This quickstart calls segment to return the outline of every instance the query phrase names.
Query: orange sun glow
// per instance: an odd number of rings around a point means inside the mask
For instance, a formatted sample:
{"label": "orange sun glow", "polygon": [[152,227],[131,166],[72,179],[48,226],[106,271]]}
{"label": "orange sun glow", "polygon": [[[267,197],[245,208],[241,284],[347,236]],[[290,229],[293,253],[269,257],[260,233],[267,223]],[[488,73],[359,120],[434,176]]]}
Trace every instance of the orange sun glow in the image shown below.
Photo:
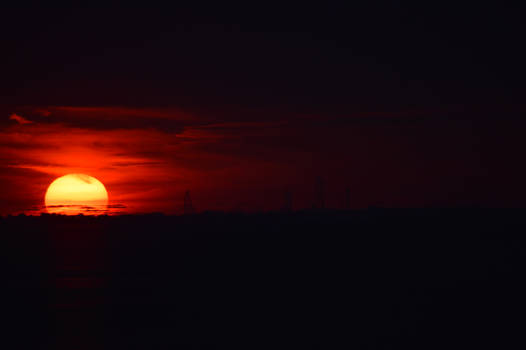
{"label": "orange sun glow", "polygon": [[94,177],[83,174],[68,174],[56,179],[49,185],[45,197],[45,205],[48,213],[72,215],[83,214],[87,215],[100,214],[106,212],[108,203],[108,194],[106,189],[102,183]]}

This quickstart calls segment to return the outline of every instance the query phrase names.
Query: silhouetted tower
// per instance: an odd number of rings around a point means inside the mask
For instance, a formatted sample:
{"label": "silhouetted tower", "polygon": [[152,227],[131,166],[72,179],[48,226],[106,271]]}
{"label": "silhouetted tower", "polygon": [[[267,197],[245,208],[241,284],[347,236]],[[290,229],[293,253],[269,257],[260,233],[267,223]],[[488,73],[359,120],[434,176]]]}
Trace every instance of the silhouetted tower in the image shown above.
{"label": "silhouetted tower", "polygon": [[350,209],[351,203],[351,192],[350,188],[346,188],[345,190],[344,197],[344,209]]}
{"label": "silhouetted tower", "polygon": [[283,211],[288,211],[286,212],[292,211],[292,192],[288,189],[286,189],[284,193],[284,202]]}
{"label": "silhouetted tower", "polygon": [[195,212],[192,203],[190,195],[190,191],[187,190],[185,193],[184,198],[184,214],[192,214]]}
{"label": "silhouetted tower", "polygon": [[324,182],[322,178],[317,176],[315,184],[315,197],[314,208],[317,209],[323,209],[325,208],[324,187]]}

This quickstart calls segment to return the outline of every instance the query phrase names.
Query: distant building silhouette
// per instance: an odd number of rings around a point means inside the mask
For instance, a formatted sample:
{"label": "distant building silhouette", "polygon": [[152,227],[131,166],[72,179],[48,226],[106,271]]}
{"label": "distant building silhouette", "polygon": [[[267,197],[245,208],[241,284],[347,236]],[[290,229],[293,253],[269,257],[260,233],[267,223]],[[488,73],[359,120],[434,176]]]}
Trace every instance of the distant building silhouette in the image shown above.
{"label": "distant building silhouette", "polygon": [[184,214],[194,214],[195,212],[190,195],[190,191],[188,189],[185,193],[184,198]]}
{"label": "distant building silhouette", "polygon": [[313,207],[316,209],[324,209],[325,207],[324,186],[324,182],[322,178],[317,176],[315,184],[315,199]]}

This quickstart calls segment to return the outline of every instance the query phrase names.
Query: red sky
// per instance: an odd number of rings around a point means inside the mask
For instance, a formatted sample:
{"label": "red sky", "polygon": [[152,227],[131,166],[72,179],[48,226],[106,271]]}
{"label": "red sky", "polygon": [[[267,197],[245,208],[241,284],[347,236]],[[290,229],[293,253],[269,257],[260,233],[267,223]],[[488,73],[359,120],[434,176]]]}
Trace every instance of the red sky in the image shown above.
{"label": "red sky", "polygon": [[130,213],[147,212],[181,213],[184,190],[190,190],[197,210],[278,210],[284,203],[284,193],[288,188],[293,194],[293,204],[296,209],[310,207],[313,203],[315,178],[320,175],[326,182],[327,206],[338,208],[343,205],[345,187],[351,188],[351,205],[356,208],[374,205],[391,207],[481,205],[512,206],[523,205],[522,196],[525,192],[522,184],[523,172],[512,171],[516,166],[513,162],[524,145],[519,131],[522,123],[513,120],[495,126],[490,122],[473,122],[468,119],[444,117],[439,113],[416,113],[335,117],[290,114],[283,118],[277,113],[254,112],[243,122],[246,110],[230,117],[222,115],[219,122],[213,113],[193,114],[173,108],[77,107],[13,107],[5,113],[0,130],[1,184],[0,213],[39,213],[46,189],[53,179],[68,173],[84,173],[96,177],[105,184],[110,196],[110,203],[118,208],[113,211]]}
{"label": "red sky", "polygon": [[[417,302],[427,302],[417,317],[449,315],[443,297],[469,302],[461,307],[468,311],[486,296],[506,286],[515,287],[515,275],[519,249],[518,227],[497,212],[526,212],[526,1],[347,1],[212,2],[188,1],[70,1],[55,5],[51,2],[4,1],[0,9],[0,227],[19,228],[19,232],[4,232],[1,258],[14,288],[6,291],[14,316],[12,324],[25,324],[15,336],[28,332],[27,325],[33,324],[35,342],[51,331],[73,330],[71,321],[88,315],[61,344],[72,343],[84,329],[108,343],[137,342],[145,334],[173,336],[169,342],[197,341],[196,333],[205,335],[204,341],[225,340],[241,344],[242,339],[224,334],[214,321],[229,313],[223,324],[231,329],[246,312],[240,308],[261,295],[268,299],[251,309],[274,323],[281,307],[273,302],[288,300],[283,327],[293,314],[303,315],[299,292],[341,289],[339,271],[356,269],[352,280],[369,284],[352,292],[357,297],[392,284],[396,287],[386,299],[405,302],[404,319],[409,321]],[[40,215],[46,212],[45,195],[50,184],[61,176],[80,173],[94,177],[104,184],[109,196],[109,214],[184,214],[185,193],[189,190],[195,211],[264,213],[292,208],[297,215],[249,215],[233,224],[241,215],[200,215],[180,220],[138,220],[128,217],[84,225],[88,220],[5,219],[9,215]],[[287,333],[298,336],[307,324],[313,332],[306,341],[334,339],[336,322],[312,326],[306,317]],[[76,179],[101,195],[89,210],[78,204],[56,205],[55,211],[72,213],[79,207],[87,214],[102,213],[96,203],[106,202],[105,192],[82,175]],[[366,210],[345,215],[320,215],[323,211],[297,212],[315,207],[317,180],[323,179],[325,208]],[[374,314],[367,313],[365,325],[381,325],[382,341],[395,341],[396,329]],[[134,310],[138,318],[116,318],[111,330],[85,327],[126,309]],[[482,277],[494,276],[495,287],[480,298],[469,298],[474,289],[491,281]],[[328,319],[334,314],[316,302],[306,309]],[[441,208],[468,216],[463,220],[448,214],[449,222],[439,223]],[[378,330],[360,324],[370,342]],[[34,235],[26,233],[36,222],[46,224]],[[430,295],[432,285],[453,287]],[[393,208],[417,208],[408,216]],[[142,232],[147,223],[157,224],[153,232]],[[224,303],[241,297],[237,309]],[[417,328],[428,334],[435,322]],[[503,309],[490,303],[481,312]],[[334,226],[341,222],[350,228],[348,233]],[[192,292],[196,297],[194,306],[185,301]],[[23,311],[36,312],[27,323]],[[504,210],[475,210],[471,208],[508,208]],[[193,220],[208,221],[191,228]],[[247,334],[257,334],[247,323]],[[309,220],[313,227],[301,232]],[[277,335],[285,333],[277,322]],[[330,302],[348,304],[343,298]],[[427,303],[433,295],[439,303]],[[190,322],[180,327],[187,314]]]}
{"label": "red sky", "polygon": [[207,6],[184,2],[145,6],[114,4],[25,5],[14,2],[4,9],[0,29],[4,34],[0,66],[0,214],[39,212],[47,186],[59,175],[80,172],[96,177],[106,185],[115,211],[181,213],[184,190],[190,190],[196,210],[266,210],[282,208],[286,191],[291,191],[295,210],[313,206],[315,178],[324,178],[327,206],[341,208],[346,187],[351,191],[351,207],[524,206],[526,169],[525,109],[526,53],[522,45],[525,23],[518,8],[479,4],[477,8],[456,2],[453,7],[442,3],[431,6],[395,1],[380,5],[369,2],[354,2],[269,6],[229,6],[223,2]]}

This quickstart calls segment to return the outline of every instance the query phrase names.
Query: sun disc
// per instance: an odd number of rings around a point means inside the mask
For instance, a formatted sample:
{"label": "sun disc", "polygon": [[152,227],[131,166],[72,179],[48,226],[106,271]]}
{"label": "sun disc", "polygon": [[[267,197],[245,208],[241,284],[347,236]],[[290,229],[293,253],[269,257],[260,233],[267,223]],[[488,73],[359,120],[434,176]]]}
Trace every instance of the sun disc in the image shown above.
{"label": "sun disc", "polygon": [[48,212],[51,213],[72,215],[81,214],[98,214],[102,213],[107,209],[108,199],[108,194],[106,189],[102,183],[94,177],[83,174],[68,174],[54,180],[49,186],[46,192],[45,199],[45,205]]}

